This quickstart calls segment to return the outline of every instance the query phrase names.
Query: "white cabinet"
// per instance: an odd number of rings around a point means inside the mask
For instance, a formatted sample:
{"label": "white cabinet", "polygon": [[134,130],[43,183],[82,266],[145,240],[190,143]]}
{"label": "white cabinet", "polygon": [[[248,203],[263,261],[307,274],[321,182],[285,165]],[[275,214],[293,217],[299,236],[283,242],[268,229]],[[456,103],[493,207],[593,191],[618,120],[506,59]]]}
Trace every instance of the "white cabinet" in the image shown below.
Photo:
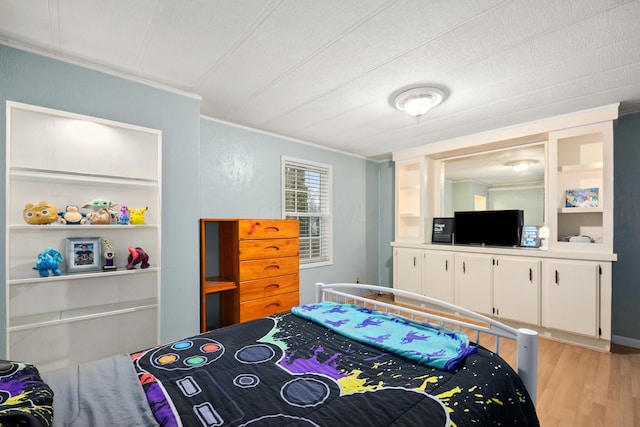
{"label": "white cabinet", "polygon": [[565,260],[544,260],[545,277],[543,292],[543,326],[564,331],[595,337],[599,336],[599,312],[600,264],[596,262]]}
{"label": "white cabinet", "polygon": [[421,249],[401,248],[394,248],[394,287],[403,290],[418,294],[422,294],[421,257]]}
{"label": "white cabinet", "polygon": [[[549,220],[551,245],[567,246],[579,250],[602,251],[611,252],[613,248],[613,133],[611,121],[549,133],[549,166],[550,216]],[[573,236],[585,236],[585,239],[573,239],[578,241],[567,242]]]}
{"label": "white cabinet", "polygon": [[426,194],[426,166],[424,158],[418,158],[396,162],[395,169],[396,188],[395,199],[396,228],[395,235],[397,241],[410,242],[416,242],[420,243],[424,242],[425,228]]}
{"label": "white cabinet", "polygon": [[540,261],[513,257],[499,257],[494,260],[493,275],[493,286],[495,315],[500,318],[508,319],[523,322],[534,325],[540,325]]}
{"label": "white cabinet", "polygon": [[424,250],[422,253],[422,279],[424,295],[446,302],[454,303],[455,299],[455,276],[454,271],[455,267],[454,254],[446,252]]}
{"label": "white cabinet", "polygon": [[492,255],[461,253],[455,253],[455,271],[456,293],[455,298],[456,304],[471,310],[486,314],[492,314],[492,289],[493,257]]}
{"label": "white cabinet", "polygon": [[[159,343],[161,199],[161,135],[159,131],[23,104],[7,102],[7,119],[6,281],[7,287],[7,358],[35,363],[44,371],[152,346]],[[132,208],[147,207],[144,225],[101,224],[65,225],[57,223],[46,225],[32,225],[25,222],[23,214],[26,204],[47,201],[62,213],[68,205],[82,206],[96,199],[103,199]],[[101,241],[109,240],[115,250],[115,270],[103,271],[104,258],[96,256],[91,263],[95,269],[82,269],[69,273],[64,262],[60,264],[62,275],[42,277],[34,268],[37,255],[45,248],[54,248],[69,260],[65,242],[70,238],[90,239],[99,238],[96,249],[102,249]],[[128,246],[143,248],[149,256],[150,268],[127,270]]]}

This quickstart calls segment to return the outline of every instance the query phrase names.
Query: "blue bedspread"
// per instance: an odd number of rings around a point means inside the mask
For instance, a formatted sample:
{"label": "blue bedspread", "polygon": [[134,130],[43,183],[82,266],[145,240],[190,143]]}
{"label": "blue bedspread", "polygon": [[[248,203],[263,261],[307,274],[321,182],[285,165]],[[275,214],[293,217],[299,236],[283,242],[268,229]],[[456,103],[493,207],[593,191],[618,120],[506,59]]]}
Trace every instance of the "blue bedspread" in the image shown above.
{"label": "blue bedspread", "polygon": [[478,348],[470,345],[468,336],[463,333],[441,325],[422,324],[406,318],[376,311],[356,305],[327,302],[297,306],[291,310],[294,314],[320,324],[344,336],[394,353],[425,365],[449,371],[453,371],[458,363],[467,356],[476,352]]}

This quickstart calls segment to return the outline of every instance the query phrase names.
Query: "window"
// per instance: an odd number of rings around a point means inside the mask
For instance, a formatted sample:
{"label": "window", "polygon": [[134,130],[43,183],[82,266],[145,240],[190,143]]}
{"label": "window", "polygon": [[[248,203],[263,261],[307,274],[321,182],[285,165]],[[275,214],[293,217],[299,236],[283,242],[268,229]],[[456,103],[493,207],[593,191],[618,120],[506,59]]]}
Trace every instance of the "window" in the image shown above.
{"label": "window", "polygon": [[332,171],[331,166],[282,156],[283,199],[283,212],[286,219],[299,219],[300,235],[300,260],[301,268],[328,265],[332,263],[331,229],[331,187]]}

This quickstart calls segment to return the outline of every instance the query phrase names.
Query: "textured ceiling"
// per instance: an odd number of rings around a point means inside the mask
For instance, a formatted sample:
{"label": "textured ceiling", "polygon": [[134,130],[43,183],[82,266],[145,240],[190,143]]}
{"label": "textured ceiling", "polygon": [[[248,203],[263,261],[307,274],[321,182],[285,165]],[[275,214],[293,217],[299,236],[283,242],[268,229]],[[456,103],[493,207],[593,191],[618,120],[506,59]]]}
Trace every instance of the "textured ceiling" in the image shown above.
{"label": "textured ceiling", "polygon": [[[197,94],[202,97],[201,112],[205,116],[269,132],[372,159],[386,159],[394,151],[621,101],[621,114],[640,111],[640,1],[592,0],[441,0],[240,0],[0,0],[0,39],[2,43]],[[441,87],[446,93],[445,102],[417,121],[392,108],[389,101],[399,90],[423,84]]]}

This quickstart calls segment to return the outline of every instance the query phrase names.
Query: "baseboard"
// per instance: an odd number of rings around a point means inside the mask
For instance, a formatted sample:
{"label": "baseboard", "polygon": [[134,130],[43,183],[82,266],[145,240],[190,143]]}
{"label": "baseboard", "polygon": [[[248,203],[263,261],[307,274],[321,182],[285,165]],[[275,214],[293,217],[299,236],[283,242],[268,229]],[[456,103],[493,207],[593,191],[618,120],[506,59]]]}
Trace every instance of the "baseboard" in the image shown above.
{"label": "baseboard", "polygon": [[611,341],[612,343],[629,347],[640,349],[640,339],[625,337],[624,336],[612,335],[612,339]]}

